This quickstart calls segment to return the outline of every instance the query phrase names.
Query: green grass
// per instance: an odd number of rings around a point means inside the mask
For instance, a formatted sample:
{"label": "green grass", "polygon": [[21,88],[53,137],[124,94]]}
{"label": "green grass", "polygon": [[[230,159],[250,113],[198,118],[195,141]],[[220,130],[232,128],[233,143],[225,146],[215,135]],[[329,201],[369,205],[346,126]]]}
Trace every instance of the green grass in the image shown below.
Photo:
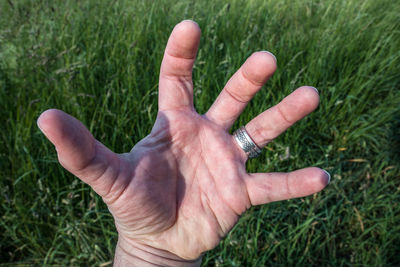
{"label": "green grass", "polygon": [[[218,247],[204,256],[203,266],[311,266],[394,266],[400,263],[400,2],[391,0],[346,1],[342,0],[312,1],[295,0],[275,1],[233,1],[229,4],[219,1],[87,1],[10,1],[0,1],[0,118],[2,122],[0,133],[0,263],[12,264],[104,266],[111,263],[117,237],[112,218],[106,207],[90,188],[68,173],[57,163],[55,150],[38,130],[35,119],[47,108],[59,108],[82,120],[96,137],[116,152],[126,152],[139,140],[149,133],[157,111],[157,93],[159,66],[168,36],[174,25],[183,19],[195,19],[202,29],[202,40],[194,71],[195,105],[200,113],[205,112],[229,78],[254,50],[269,50],[278,57],[278,70],[272,79],[256,96],[233,128],[243,124],[303,84],[314,85],[320,90],[321,102],[319,108],[272,143],[259,158],[248,163],[248,171],[288,171],[309,166],[325,168],[332,173],[332,182],[324,191],[313,196],[251,208]],[[290,158],[283,157],[289,148]]]}

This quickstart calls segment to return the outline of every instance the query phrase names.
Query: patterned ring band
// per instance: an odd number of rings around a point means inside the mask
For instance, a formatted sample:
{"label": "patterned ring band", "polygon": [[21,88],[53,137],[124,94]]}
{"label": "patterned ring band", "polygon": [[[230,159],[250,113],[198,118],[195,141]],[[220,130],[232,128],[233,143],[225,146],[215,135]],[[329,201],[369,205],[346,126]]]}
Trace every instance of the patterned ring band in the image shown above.
{"label": "patterned ring band", "polygon": [[254,142],[248,134],[244,126],[241,127],[235,131],[233,135],[238,144],[243,150],[249,158],[254,158],[258,156],[261,152],[261,150]]}

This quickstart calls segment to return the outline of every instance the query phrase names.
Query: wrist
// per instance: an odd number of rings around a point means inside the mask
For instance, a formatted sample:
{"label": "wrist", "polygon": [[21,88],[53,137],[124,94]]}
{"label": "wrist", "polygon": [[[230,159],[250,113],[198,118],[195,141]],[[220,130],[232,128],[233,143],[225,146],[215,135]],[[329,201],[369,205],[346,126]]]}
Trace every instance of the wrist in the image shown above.
{"label": "wrist", "polygon": [[201,266],[201,257],[195,260],[187,260],[183,259],[172,253],[165,250],[155,248],[136,242],[128,242],[123,238],[119,237],[118,242],[116,248],[114,262],[114,266],[161,266],[182,267]]}

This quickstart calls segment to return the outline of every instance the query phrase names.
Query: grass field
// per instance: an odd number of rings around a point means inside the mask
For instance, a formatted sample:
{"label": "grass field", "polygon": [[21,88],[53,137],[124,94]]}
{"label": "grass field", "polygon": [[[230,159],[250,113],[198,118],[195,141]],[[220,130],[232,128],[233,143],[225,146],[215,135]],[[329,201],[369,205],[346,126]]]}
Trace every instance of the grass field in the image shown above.
{"label": "grass field", "polygon": [[248,163],[248,171],[288,171],[309,166],[325,167],[332,175],[331,183],[324,191],[313,196],[251,208],[216,249],[205,254],[203,266],[400,266],[400,2],[391,0],[346,1],[342,0],[312,1],[308,0],[262,1],[182,1],[87,1],[26,1],[0,1],[0,118],[2,122],[0,133],[0,263],[7,265],[55,265],[110,266],[117,237],[112,218],[106,207],[90,188],[68,173],[57,163],[55,150],[36,127],[36,120],[41,112],[49,108],[62,109],[83,121],[96,137],[116,152],[126,152],[138,141],[149,133],[157,111],[157,87],[160,62],[168,36],[174,25],[183,19],[195,19],[202,29],[202,40],[194,71],[195,105],[200,114],[205,112],[228,79],[254,50],[269,50],[278,57],[278,70],[272,79],[256,96],[237,122],[234,129],[277,102],[303,83],[316,86],[320,90],[321,102],[319,108],[268,146],[260,157]]}

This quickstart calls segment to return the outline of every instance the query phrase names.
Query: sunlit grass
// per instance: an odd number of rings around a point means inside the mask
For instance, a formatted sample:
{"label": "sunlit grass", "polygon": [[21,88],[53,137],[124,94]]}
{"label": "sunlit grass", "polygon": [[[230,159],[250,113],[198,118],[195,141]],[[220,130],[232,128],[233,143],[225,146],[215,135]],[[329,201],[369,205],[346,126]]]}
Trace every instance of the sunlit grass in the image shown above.
{"label": "sunlit grass", "polygon": [[183,19],[195,19],[202,29],[202,40],[194,72],[195,106],[200,113],[205,112],[229,78],[251,53],[258,50],[269,50],[278,57],[278,70],[268,84],[259,92],[233,128],[243,124],[303,84],[312,85],[319,89],[321,97],[320,107],[311,115],[294,126],[269,146],[259,158],[248,163],[248,171],[288,171],[309,166],[325,167],[332,175],[332,181],[326,190],[313,196],[253,208],[242,216],[238,224],[216,249],[206,254],[203,261],[204,265],[228,266],[297,265],[311,266],[344,265],[387,266],[400,264],[400,170],[399,166],[400,152],[400,3],[390,0],[368,1],[233,1],[229,4],[219,1],[21,1],[0,1],[0,117],[3,123],[0,133],[0,162],[1,220],[0,263],[89,265],[111,264],[116,238],[112,218],[103,202],[90,189],[59,166],[54,149],[37,128],[36,120],[40,113],[49,108],[59,108],[82,120],[96,137],[116,152],[127,152],[139,140],[149,133],[156,115],[159,65],[168,36],[174,25]]}

